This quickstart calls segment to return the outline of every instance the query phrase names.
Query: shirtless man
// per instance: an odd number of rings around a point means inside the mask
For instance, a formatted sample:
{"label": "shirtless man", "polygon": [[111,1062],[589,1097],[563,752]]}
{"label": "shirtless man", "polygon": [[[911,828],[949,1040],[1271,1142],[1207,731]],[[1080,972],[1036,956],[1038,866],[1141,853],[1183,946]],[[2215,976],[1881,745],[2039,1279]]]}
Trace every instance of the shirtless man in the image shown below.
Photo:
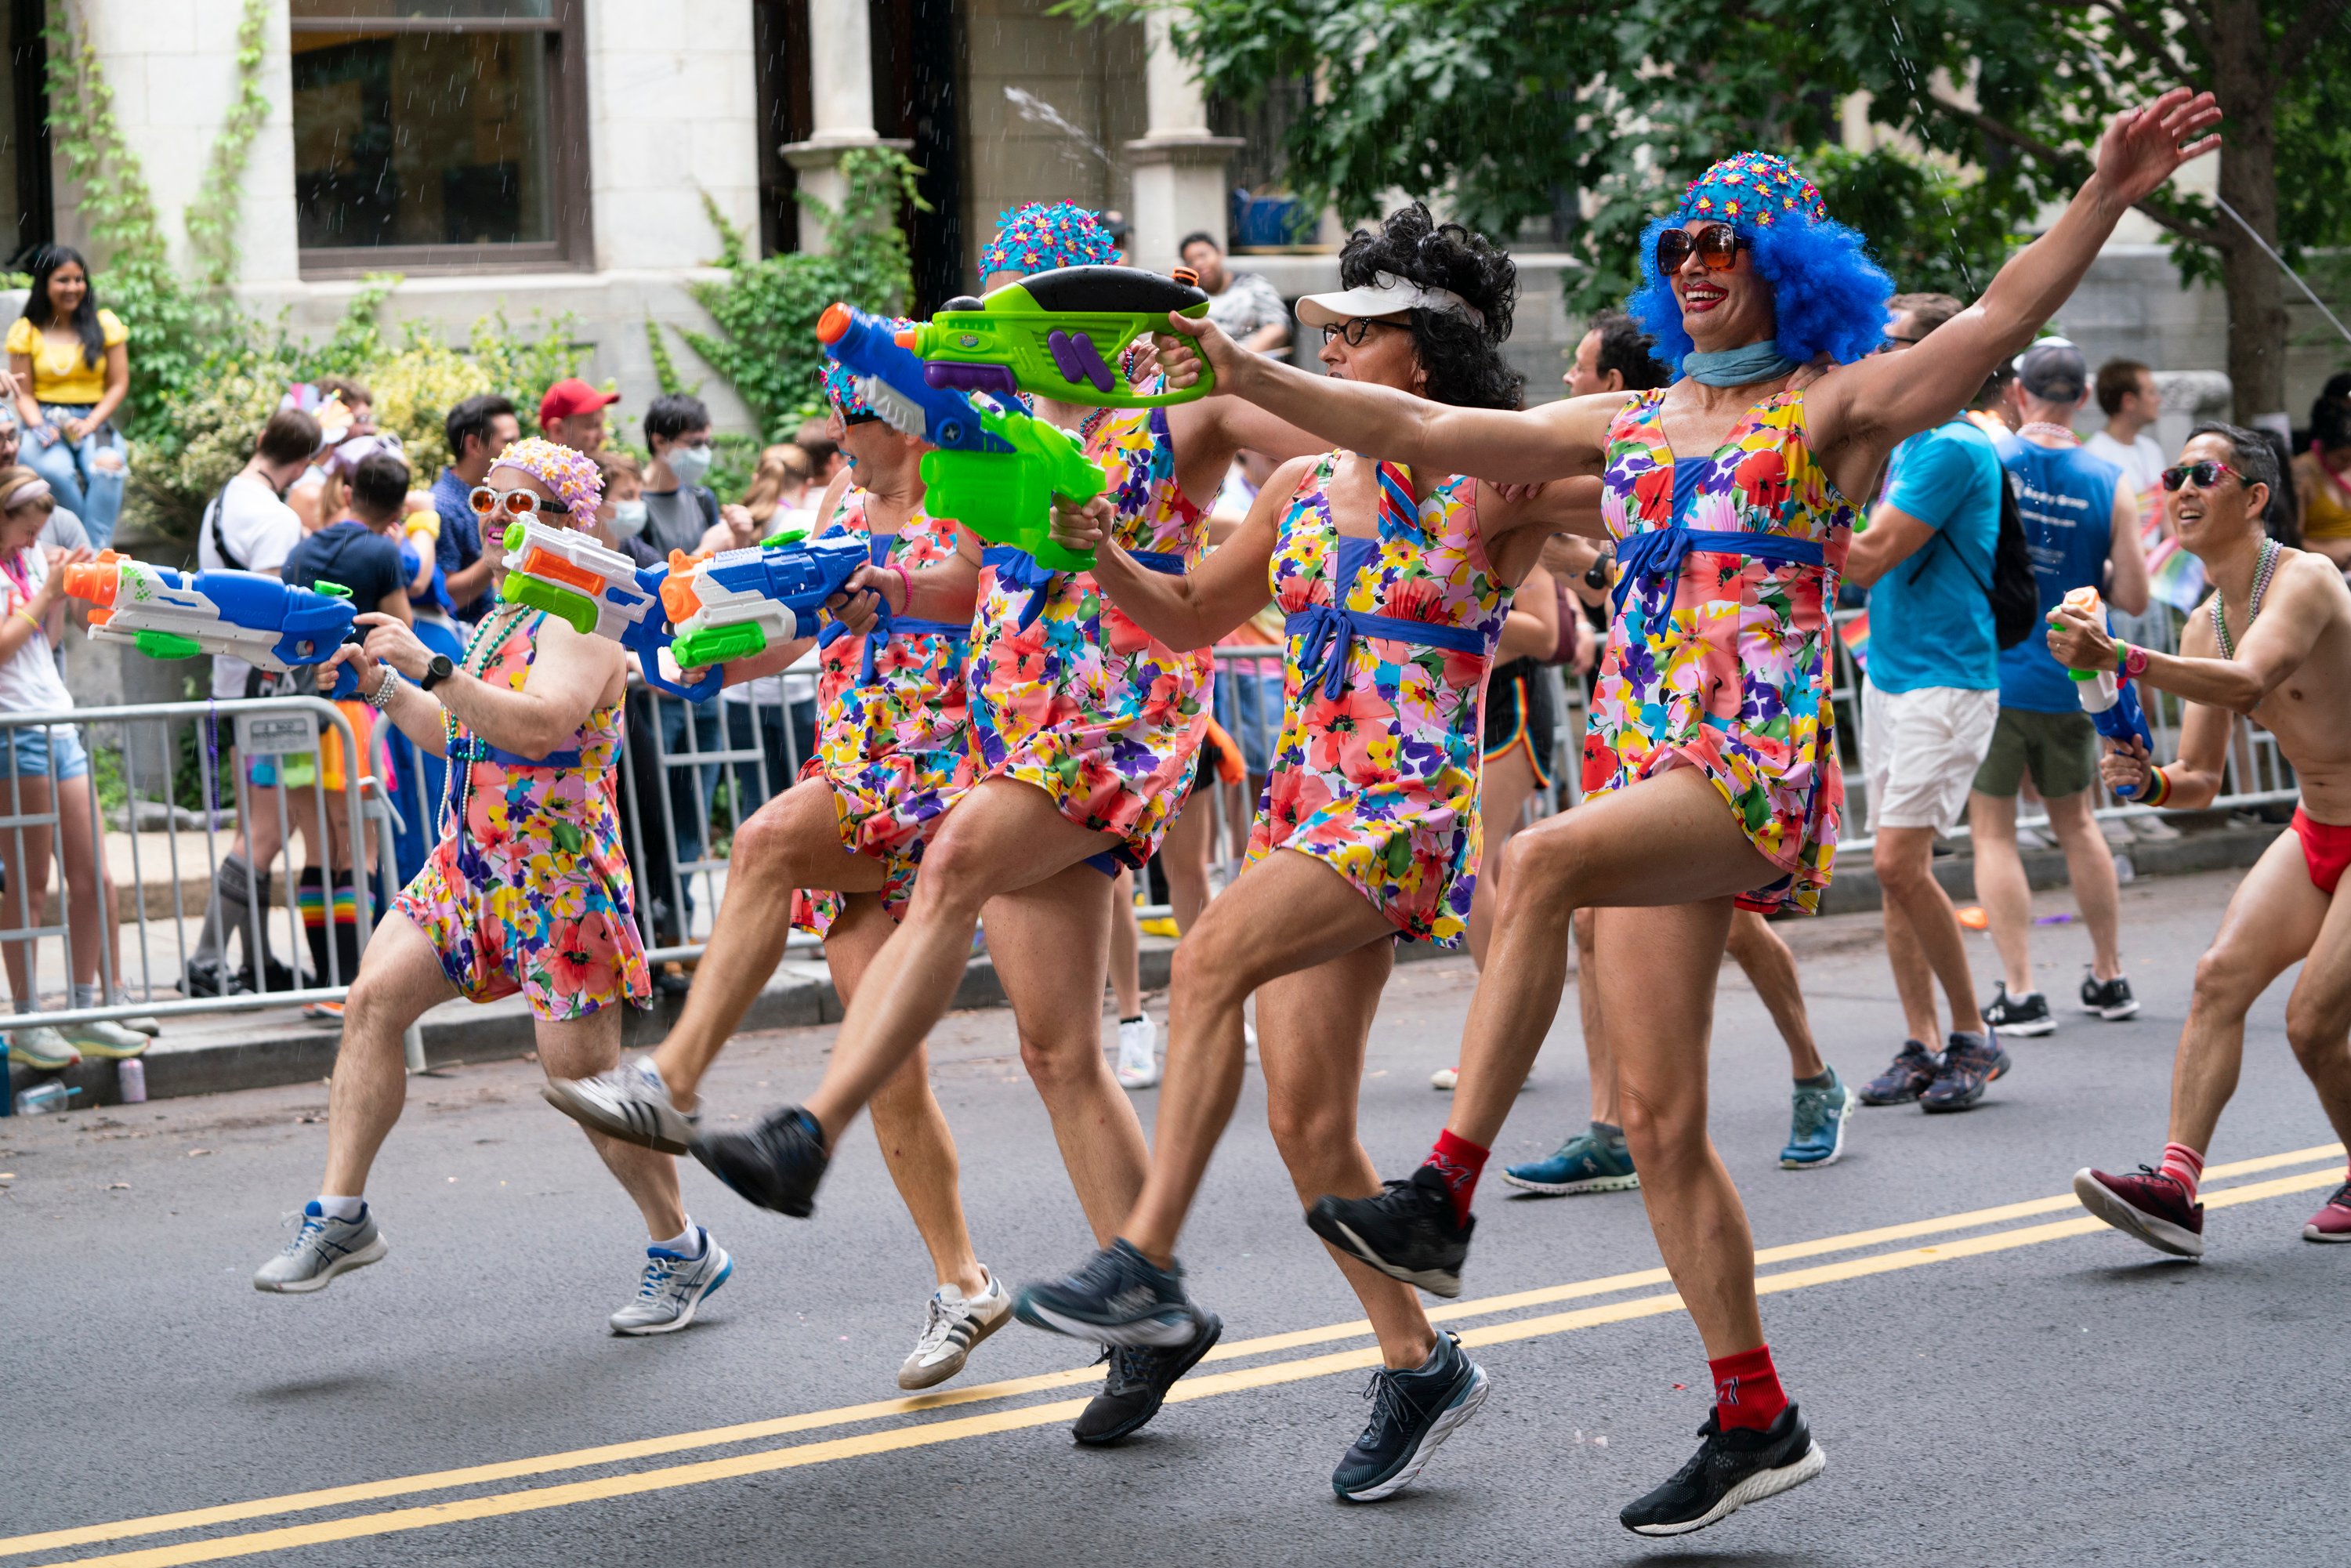
{"label": "shirtless man", "polygon": [[[2198,425],[2162,482],[2180,544],[2199,559],[2219,591],[2189,620],[2176,657],[2116,644],[2095,617],[2067,605],[2053,615],[2048,644],[2060,662],[2078,670],[2116,670],[2188,700],[2178,762],[2155,770],[2137,743],[2109,753],[2102,766],[2108,784],[2134,793],[2153,775],[2152,802],[2196,810],[2220,792],[2234,714],[2244,714],[2270,730],[2299,778],[2303,798],[2290,833],[2276,839],[2235,892],[2213,945],[2198,964],[2190,1009],[2175,1061],[2168,1139],[2158,1166],[2123,1176],[2086,1167],[2074,1176],[2075,1195],[2093,1214],[2163,1251],[2193,1259],[2204,1251],[2198,1184],[2220,1113],[2237,1086],[2248,1009],[2286,967],[2307,960],[2287,1004],[2287,1036],[2338,1136],[2351,1143],[2351,903],[2335,894],[2351,857],[2351,591],[2325,556],[2280,547],[2265,536],[2262,520],[2281,479],[2272,446],[2257,433],[2217,423]],[[2309,1241],[2351,1241],[2351,1180],[2346,1180],[2303,1228]]]}

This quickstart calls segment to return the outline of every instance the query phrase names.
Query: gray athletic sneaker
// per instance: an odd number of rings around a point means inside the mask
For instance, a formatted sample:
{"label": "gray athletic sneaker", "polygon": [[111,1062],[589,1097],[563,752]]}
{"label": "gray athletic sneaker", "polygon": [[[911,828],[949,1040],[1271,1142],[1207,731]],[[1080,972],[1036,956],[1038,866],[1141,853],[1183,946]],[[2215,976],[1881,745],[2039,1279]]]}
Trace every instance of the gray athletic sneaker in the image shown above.
{"label": "gray athletic sneaker", "polygon": [[379,1261],[388,1253],[388,1243],[375,1224],[371,1210],[364,1206],[357,1219],[346,1220],[326,1215],[316,1199],[305,1205],[298,1232],[280,1254],[265,1263],[253,1278],[256,1291],[277,1293],[310,1293],[323,1289],[336,1275]]}
{"label": "gray athletic sneaker", "polygon": [[550,1080],[541,1087],[544,1098],[557,1109],[589,1128],[623,1141],[674,1155],[685,1154],[697,1133],[699,1115],[677,1110],[663,1080],[647,1057],[641,1056],[603,1073],[583,1080]]}
{"label": "gray athletic sneaker", "polygon": [[700,1255],[691,1259],[663,1247],[648,1247],[646,1262],[635,1300],[611,1315],[609,1325],[616,1334],[648,1335],[674,1332],[691,1323],[701,1302],[726,1281],[732,1272],[732,1258],[709,1237],[706,1229],[696,1227],[702,1244]]}
{"label": "gray athletic sneaker", "polygon": [[925,1389],[949,1379],[962,1370],[971,1351],[1010,1319],[1010,1297],[1000,1282],[990,1271],[986,1290],[977,1298],[967,1298],[956,1284],[941,1285],[928,1301],[926,1323],[914,1349],[902,1365],[897,1377],[899,1387],[909,1390]]}

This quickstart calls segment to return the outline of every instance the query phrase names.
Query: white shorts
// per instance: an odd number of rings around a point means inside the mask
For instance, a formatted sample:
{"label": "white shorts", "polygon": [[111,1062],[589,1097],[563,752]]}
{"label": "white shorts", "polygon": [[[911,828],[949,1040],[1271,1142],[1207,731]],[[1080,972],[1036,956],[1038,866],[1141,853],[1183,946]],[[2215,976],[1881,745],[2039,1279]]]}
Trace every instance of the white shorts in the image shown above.
{"label": "white shorts", "polygon": [[1862,697],[1862,759],[1867,794],[1868,823],[1872,831],[1886,828],[1928,828],[1948,835],[1962,819],[1974,777],[1989,750],[1999,713],[1999,691],[1933,687],[1887,694],[1865,678]]}

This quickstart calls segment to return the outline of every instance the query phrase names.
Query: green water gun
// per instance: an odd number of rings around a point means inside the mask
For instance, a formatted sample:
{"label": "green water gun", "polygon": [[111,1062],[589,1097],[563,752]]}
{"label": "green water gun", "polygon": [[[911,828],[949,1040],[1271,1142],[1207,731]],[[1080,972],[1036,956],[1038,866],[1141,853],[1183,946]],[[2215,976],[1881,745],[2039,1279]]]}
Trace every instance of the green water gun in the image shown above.
{"label": "green water gun", "polygon": [[1082,266],[1040,272],[979,298],[951,298],[932,320],[898,334],[897,342],[925,361],[925,379],[932,388],[1008,395],[1018,392],[1087,406],[1127,408],[1163,406],[1191,401],[1213,392],[1212,374],[1204,361],[1201,381],[1188,388],[1148,393],[1134,392],[1120,369],[1123,354],[1135,340],[1166,329],[1169,312],[1204,319],[1210,301],[1187,269],[1170,277],[1128,267]]}
{"label": "green water gun", "polygon": [[1107,481],[1101,466],[1086,456],[1075,438],[1057,427],[1017,411],[1001,414],[981,412],[981,430],[1011,446],[1011,453],[940,447],[925,455],[921,463],[925,510],[934,517],[956,519],[988,543],[1018,548],[1052,571],[1090,570],[1094,564],[1094,551],[1068,549],[1050,538],[1050,510],[1056,494],[1083,503],[1101,494]]}

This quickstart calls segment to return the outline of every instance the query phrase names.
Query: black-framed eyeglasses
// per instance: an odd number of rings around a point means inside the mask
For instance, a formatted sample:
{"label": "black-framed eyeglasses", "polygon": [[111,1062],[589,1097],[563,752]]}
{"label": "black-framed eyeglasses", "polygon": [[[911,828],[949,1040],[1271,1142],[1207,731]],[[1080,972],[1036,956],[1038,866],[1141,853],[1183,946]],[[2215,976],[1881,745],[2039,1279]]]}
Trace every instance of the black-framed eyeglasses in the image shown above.
{"label": "black-framed eyeglasses", "polygon": [[2236,477],[2241,486],[2246,482],[2242,475],[2226,463],[2214,460],[2204,460],[2174,466],[2163,470],[2159,477],[2166,491],[2177,492],[2191,478],[2199,489],[2212,488],[2223,475]]}
{"label": "black-framed eyeglasses", "polygon": [[1322,342],[1326,345],[1343,337],[1350,348],[1360,347],[1373,327],[1394,327],[1400,324],[1366,318],[1351,318],[1341,323],[1324,323],[1322,328]]}
{"label": "black-framed eyeglasses", "polygon": [[1656,263],[1660,276],[1668,276],[1678,271],[1695,251],[1708,271],[1729,271],[1746,242],[1735,228],[1726,224],[1710,224],[1694,232],[1680,228],[1667,228],[1659,234],[1656,243]]}
{"label": "black-framed eyeglasses", "polygon": [[1922,338],[1901,337],[1887,333],[1872,353],[1880,354],[1916,345],[1923,341]]}

